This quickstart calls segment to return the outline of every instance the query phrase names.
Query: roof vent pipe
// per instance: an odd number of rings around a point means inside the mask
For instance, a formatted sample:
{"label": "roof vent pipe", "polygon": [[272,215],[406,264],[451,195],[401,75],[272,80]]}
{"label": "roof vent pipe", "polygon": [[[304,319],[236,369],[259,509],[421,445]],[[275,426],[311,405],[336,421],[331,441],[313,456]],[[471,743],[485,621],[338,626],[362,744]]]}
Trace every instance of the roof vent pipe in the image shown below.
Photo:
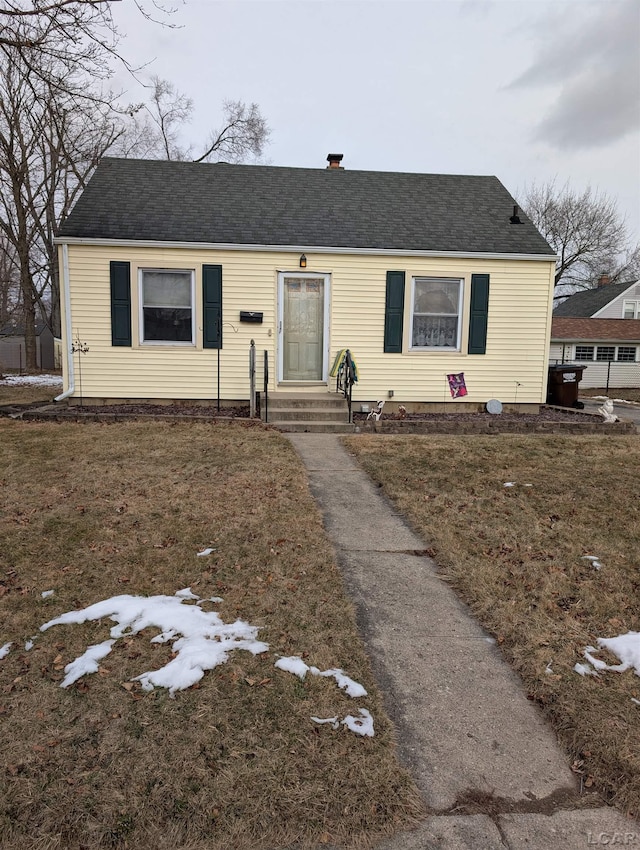
{"label": "roof vent pipe", "polygon": [[602,273],[599,278],[597,286],[600,287],[609,285],[611,281],[610,275],[606,273]]}
{"label": "roof vent pipe", "polygon": [[513,210],[513,214],[510,218],[510,222],[513,224],[520,224],[521,220],[518,215],[519,211],[519,207],[516,205],[514,205]]}
{"label": "roof vent pipe", "polygon": [[327,161],[329,162],[328,169],[342,169],[342,166],[340,164],[343,158],[343,154],[330,153],[327,157]]}

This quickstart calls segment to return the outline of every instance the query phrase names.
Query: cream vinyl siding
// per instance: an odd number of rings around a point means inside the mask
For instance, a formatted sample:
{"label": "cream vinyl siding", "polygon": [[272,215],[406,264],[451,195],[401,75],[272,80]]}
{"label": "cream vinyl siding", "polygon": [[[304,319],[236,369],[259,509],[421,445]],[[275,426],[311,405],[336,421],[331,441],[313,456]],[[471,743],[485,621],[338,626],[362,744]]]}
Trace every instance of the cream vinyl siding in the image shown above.
{"label": "cream vinyl siding", "polygon": [[[545,397],[554,262],[548,261],[394,257],[348,254],[315,254],[308,249],[306,273],[330,274],[329,328],[324,329],[329,339],[329,360],[342,348],[351,348],[358,365],[360,380],[354,388],[354,398],[367,402],[387,397],[388,390],[394,390],[394,401],[450,401],[445,375],[451,372],[464,372],[469,393],[465,400],[483,402],[493,397],[509,403],[517,395],[517,402],[541,403]],[[240,400],[249,398],[248,364],[250,340],[255,339],[257,358],[257,388],[262,389],[263,351],[268,350],[270,367],[270,391],[300,392],[300,387],[277,386],[277,281],[279,272],[298,273],[299,253],[288,252],[104,246],[72,244],[68,246],[72,320],[71,337],[89,345],[89,352],[82,356],[82,394],[88,398],[174,398],[209,399],[216,398],[217,349],[202,349],[202,264],[222,265],[223,317],[223,347],[220,352],[221,399]],[[143,268],[195,270],[196,346],[139,345],[138,269]],[[454,277],[463,279],[460,351],[410,351],[411,277]],[[131,263],[132,348],[111,346],[109,263],[114,259]],[[386,271],[403,270],[406,279],[403,354],[384,354]],[[486,355],[467,355],[471,274],[491,275]],[[240,323],[240,310],[262,311],[264,324]],[[327,387],[316,387],[313,391],[324,392],[335,387],[331,378]],[[76,396],[79,392],[76,356]]]}

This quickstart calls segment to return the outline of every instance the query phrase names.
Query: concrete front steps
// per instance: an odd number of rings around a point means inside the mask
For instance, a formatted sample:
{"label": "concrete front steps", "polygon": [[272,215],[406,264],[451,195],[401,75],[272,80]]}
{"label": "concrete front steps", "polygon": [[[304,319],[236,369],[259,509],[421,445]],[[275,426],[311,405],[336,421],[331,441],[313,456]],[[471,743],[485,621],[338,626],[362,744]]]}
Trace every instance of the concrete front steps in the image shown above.
{"label": "concrete front steps", "polygon": [[[347,400],[339,393],[313,394],[297,394],[269,393],[268,398],[268,423],[282,431],[291,432],[324,433],[353,433],[354,427],[349,421]],[[261,398],[261,417],[265,419],[265,407],[264,398]]]}

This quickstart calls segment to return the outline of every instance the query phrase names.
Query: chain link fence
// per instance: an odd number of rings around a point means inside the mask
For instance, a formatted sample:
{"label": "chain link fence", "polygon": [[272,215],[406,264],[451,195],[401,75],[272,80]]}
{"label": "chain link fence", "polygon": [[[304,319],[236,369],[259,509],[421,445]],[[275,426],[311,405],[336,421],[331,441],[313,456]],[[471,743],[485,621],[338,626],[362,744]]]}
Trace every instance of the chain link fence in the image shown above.
{"label": "chain link fence", "polygon": [[[579,389],[598,388],[611,389],[640,388],[640,362],[602,361],[580,361],[574,360],[570,362],[585,366]],[[550,361],[550,365],[562,365],[562,360]]]}

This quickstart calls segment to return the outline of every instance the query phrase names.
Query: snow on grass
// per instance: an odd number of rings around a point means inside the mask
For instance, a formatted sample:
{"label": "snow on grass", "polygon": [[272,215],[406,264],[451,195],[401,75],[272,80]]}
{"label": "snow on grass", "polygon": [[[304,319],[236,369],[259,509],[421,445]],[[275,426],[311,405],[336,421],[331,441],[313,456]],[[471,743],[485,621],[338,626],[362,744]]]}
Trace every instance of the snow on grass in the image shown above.
{"label": "snow on grass", "polygon": [[574,666],[573,670],[577,673],[582,676],[596,676],[598,675],[595,670],[588,666],[577,662]]}
{"label": "snow on grass", "polygon": [[43,591],[40,596],[44,599],[48,598],[54,595],[54,590],[46,590],[48,591]]}
{"label": "snow on grass", "polygon": [[345,674],[341,669],[330,669],[325,671],[321,671],[315,667],[309,667],[311,674],[323,677],[333,677],[339,688],[343,690],[352,698],[356,698],[366,696],[367,692],[362,685],[356,682]]}
{"label": "snow on grass", "polygon": [[202,557],[207,556],[211,554],[217,550],[214,548],[208,547],[197,553],[197,557]]}
{"label": "snow on grass", "polygon": [[304,679],[310,668],[300,657],[294,656],[289,657],[282,657],[276,661],[274,666],[278,669],[297,675],[300,679]]}
{"label": "snow on grass", "polygon": [[[624,672],[631,669],[640,677],[640,632],[631,632],[612,638],[597,638],[597,647],[589,646],[585,647],[583,654],[591,666],[579,664],[575,665],[574,670],[582,675],[598,675],[596,671],[603,671]],[[616,665],[610,665],[595,656],[599,649],[606,649],[619,658],[620,663]]]}
{"label": "snow on grass", "polygon": [[360,709],[361,718],[357,718],[349,714],[342,722],[349,729],[359,735],[372,737],[374,734],[374,730],[373,719],[370,713],[365,709]]}
{"label": "snow on grass", "polygon": [[339,688],[344,690],[352,698],[356,698],[366,696],[367,692],[362,685],[356,682],[345,674],[342,670],[338,668],[321,671],[316,667],[307,665],[300,657],[297,656],[281,657],[275,663],[275,667],[298,676],[300,679],[304,679],[307,673],[322,677],[330,677],[334,678]]}
{"label": "snow on grass", "polygon": [[44,374],[39,375],[6,375],[0,381],[0,385],[13,386],[32,386],[55,387],[62,386],[62,379],[59,375]]}
{"label": "snow on grass", "polygon": [[109,654],[116,640],[112,639],[100,644],[89,646],[85,652],[65,667],[65,677],[60,686],[64,689],[68,687],[84,675],[98,672],[99,666],[98,662]]}
{"label": "snow on grass", "polygon": [[[269,648],[267,643],[257,640],[258,628],[240,620],[230,624],[225,624],[216,612],[201,610],[202,601],[222,602],[218,596],[203,600],[188,587],[177,591],[174,596],[160,595],[149,597],[126,595],[116,596],[78,610],[67,612],[40,626],[41,633],[57,625],[78,624],[108,618],[116,624],[110,628],[110,639],[90,646],[64,668],[65,676],[60,686],[66,689],[83,676],[98,672],[100,661],[110,654],[119,638],[137,634],[147,628],[159,629],[159,633],[150,639],[152,643],[172,643],[174,658],[161,668],[145,672],[133,678],[148,692],[159,686],[168,689],[171,696],[198,683],[206,672],[227,661],[230,651],[241,649],[256,655],[266,652]],[[334,679],[339,688],[352,698],[367,696],[365,688],[337,667],[323,671],[308,665],[298,656],[278,658],[275,667],[304,679],[307,673]],[[349,715],[341,721],[336,718],[323,719],[312,718],[315,722],[343,725],[358,735],[374,736],[373,719],[367,709],[360,709],[360,718]],[[8,653],[11,643],[7,643],[0,651],[0,659]]]}
{"label": "snow on grass", "polygon": [[12,642],[7,642],[1,647],[0,648],[0,659],[2,659],[7,656],[12,646]]}
{"label": "snow on grass", "polygon": [[87,672],[94,672],[93,663],[108,654],[117,640],[125,635],[134,635],[147,628],[158,628],[161,632],[150,640],[154,643],[172,643],[175,656],[166,666],[154,671],[147,671],[136,678],[145,690],[151,690],[155,687],[166,687],[172,695],[197,683],[207,671],[227,661],[229,653],[235,649],[243,649],[256,655],[268,650],[268,644],[257,640],[258,628],[239,620],[232,624],[225,624],[217,613],[203,611],[199,604],[200,600],[191,593],[190,588],[186,588],[174,596],[161,595],[150,597],[126,595],[116,596],[79,610],[68,612],[40,626],[42,632],[56,625],[77,624],[109,617],[117,624],[110,629],[111,640],[89,648],[86,653],[65,668],[66,677],[61,686],[67,687]]}
{"label": "snow on grass", "polygon": [[598,556],[588,555],[583,555],[582,559],[590,561],[595,570],[600,570],[602,566]]}
{"label": "snow on grass", "polygon": [[[299,656],[282,657],[275,662],[275,667],[304,679],[307,673],[321,677],[334,678],[339,688],[343,690],[352,698],[367,696],[367,691],[362,685],[349,677],[339,667],[322,671],[316,667],[307,665]],[[312,721],[319,724],[330,724],[336,731],[342,723],[351,731],[361,736],[374,736],[374,725],[372,715],[365,709],[360,709],[361,717],[357,718],[349,714],[340,722],[338,717],[324,718],[311,717]]]}

